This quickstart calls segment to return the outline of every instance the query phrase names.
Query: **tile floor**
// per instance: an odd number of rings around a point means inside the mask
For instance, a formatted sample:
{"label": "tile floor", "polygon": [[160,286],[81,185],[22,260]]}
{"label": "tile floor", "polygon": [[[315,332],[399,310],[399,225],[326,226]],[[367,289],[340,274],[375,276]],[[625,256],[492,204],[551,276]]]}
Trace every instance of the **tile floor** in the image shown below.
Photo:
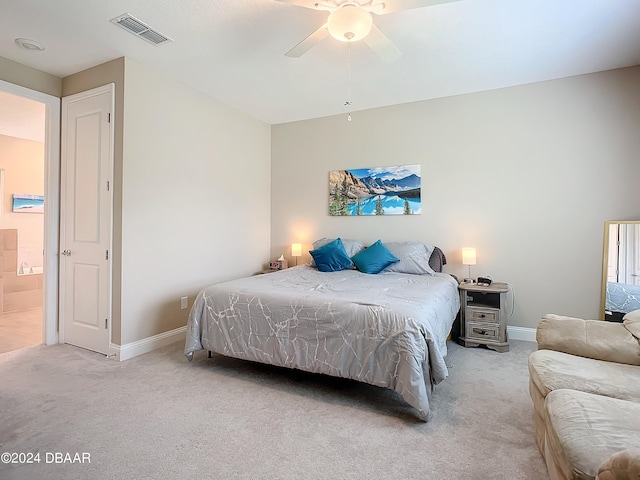
{"label": "tile floor", "polygon": [[0,314],[0,354],[27,347],[37,345],[43,343],[43,307],[36,307],[19,311]]}

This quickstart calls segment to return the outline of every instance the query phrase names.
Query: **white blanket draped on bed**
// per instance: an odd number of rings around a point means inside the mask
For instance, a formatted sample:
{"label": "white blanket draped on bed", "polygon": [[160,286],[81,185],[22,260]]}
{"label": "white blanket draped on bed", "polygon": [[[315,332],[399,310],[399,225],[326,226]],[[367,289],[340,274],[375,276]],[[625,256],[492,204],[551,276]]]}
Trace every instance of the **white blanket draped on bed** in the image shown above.
{"label": "white blanket draped on bed", "polygon": [[446,340],[460,306],[456,281],[450,275],[439,273],[433,276],[392,273],[369,275],[353,270],[322,272],[307,266],[298,266],[273,273],[245,278],[209,286],[199,293],[189,315],[185,354],[191,360],[194,351],[205,349],[232,357],[351,379],[395,390],[414,408],[422,419],[428,420],[430,386],[441,382],[448,374],[444,359],[447,353]]}

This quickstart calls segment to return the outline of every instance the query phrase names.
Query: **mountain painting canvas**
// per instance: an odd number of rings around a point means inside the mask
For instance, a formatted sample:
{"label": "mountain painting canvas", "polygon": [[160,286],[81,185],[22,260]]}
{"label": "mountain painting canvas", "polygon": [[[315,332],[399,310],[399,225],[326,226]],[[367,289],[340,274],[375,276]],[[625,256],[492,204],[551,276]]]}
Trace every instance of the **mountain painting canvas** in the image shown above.
{"label": "mountain painting canvas", "polygon": [[334,216],[404,215],[421,214],[421,188],[420,165],[405,165],[401,166],[370,168],[329,171],[329,215]]}

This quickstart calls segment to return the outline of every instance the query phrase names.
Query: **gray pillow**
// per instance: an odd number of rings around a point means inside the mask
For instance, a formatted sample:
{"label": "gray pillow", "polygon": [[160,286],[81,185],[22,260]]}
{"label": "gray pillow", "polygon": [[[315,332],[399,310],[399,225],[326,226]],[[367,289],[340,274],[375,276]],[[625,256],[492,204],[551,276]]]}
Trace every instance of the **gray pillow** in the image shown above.
{"label": "gray pillow", "polygon": [[[360,241],[341,238],[342,243],[349,257],[350,258],[365,249],[363,245]],[[335,238],[322,238],[313,242],[313,250],[316,250],[321,247],[335,240]],[[316,266],[315,262],[312,257],[310,264],[312,267]]]}
{"label": "gray pillow", "polygon": [[383,272],[389,272],[413,274],[421,275],[422,274],[435,275],[435,272],[429,264],[429,259],[435,247],[419,242],[385,242],[384,244],[391,253],[400,260],[384,269]]}

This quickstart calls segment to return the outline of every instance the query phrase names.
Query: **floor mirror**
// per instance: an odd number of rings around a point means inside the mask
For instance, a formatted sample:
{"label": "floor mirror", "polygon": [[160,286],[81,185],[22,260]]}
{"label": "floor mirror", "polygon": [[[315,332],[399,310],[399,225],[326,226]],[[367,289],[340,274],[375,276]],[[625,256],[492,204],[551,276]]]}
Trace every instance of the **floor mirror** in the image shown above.
{"label": "floor mirror", "polygon": [[605,221],[601,305],[601,318],[610,321],[621,322],[624,315],[631,311],[640,309],[640,221]]}

